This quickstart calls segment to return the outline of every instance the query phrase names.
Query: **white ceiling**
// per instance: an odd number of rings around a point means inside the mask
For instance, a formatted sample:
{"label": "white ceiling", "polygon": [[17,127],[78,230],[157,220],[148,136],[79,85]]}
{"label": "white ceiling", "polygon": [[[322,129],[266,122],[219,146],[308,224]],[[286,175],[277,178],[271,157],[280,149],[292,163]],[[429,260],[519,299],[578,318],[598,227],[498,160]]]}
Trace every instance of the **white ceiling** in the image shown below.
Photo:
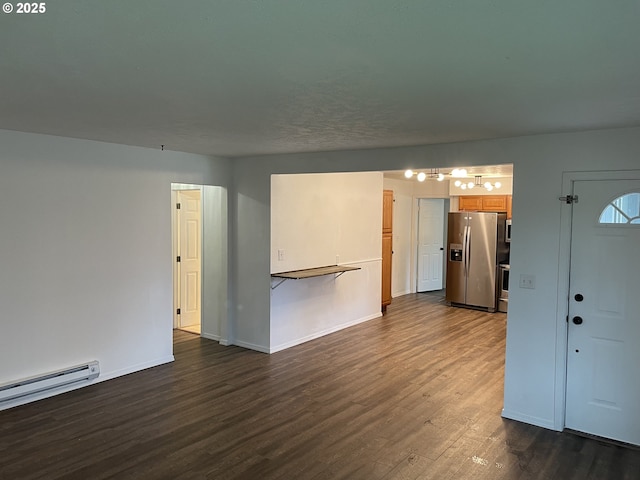
{"label": "white ceiling", "polygon": [[640,126],[640,1],[566,0],[562,1],[490,0],[214,0],[205,1],[129,0],[59,0],[46,2],[47,13],[34,15],[0,14],[0,128],[121,143],[224,156],[414,145],[588,129]]}

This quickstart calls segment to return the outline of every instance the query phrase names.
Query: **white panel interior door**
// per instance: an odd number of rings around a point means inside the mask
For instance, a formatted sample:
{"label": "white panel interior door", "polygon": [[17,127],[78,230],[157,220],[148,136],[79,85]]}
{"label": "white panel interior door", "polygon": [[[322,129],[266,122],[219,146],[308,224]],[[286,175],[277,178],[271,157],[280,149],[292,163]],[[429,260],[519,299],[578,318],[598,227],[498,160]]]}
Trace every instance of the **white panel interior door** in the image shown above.
{"label": "white panel interior door", "polygon": [[[588,433],[633,444],[640,445],[640,289],[640,221],[639,212],[640,196],[626,196],[629,202],[608,208],[608,213],[601,219],[601,212],[617,198],[629,192],[640,192],[640,180],[613,180],[609,181],[575,181],[573,194],[578,196],[579,202],[573,205],[570,288],[568,328],[566,427]],[[620,214],[619,207],[627,214]]]}
{"label": "white panel interior door", "polygon": [[444,199],[419,199],[418,244],[417,292],[440,290],[444,287],[442,278],[443,268]]}
{"label": "white panel interior door", "polygon": [[180,327],[187,327],[200,324],[201,320],[201,240],[202,236],[201,223],[201,192],[197,190],[185,190],[179,191],[180,215],[180,300]]}

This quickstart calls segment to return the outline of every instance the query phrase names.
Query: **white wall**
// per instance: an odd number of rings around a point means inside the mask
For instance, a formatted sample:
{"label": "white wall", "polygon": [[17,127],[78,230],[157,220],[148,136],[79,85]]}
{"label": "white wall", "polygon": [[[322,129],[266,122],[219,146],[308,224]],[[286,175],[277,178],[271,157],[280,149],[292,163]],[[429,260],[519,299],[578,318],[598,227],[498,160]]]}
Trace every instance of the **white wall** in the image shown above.
{"label": "white wall", "polygon": [[381,315],[381,243],[382,221],[382,173],[373,172],[300,175],[272,175],[271,180],[271,269],[273,273],[337,264],[355,266],[361,270],[347,272],[337,277],[333,275],[301,280],[273,281],[275,289],[271,291],[270,338],[269,352],[274,352]]}
{"label": "white wall", "polygon": [[203,221],[202,296],[202,311],[201,336],[213,340],[218,340],[223,344],[229,344],[228,331],[228,250],[227,189],[223,187],[204,185],[203,189],[202,206]]}
{"label": "white wall", "polygon": [[231,275],[233,282],[230,286],[231,308],[231,319],[229,336],[231,343],[267,353],[270,346],[270,202],[270,166],[265,162],[252,164],[242,159],[235,159],[233,163],[234,169],[232,194],[229,198],[229,206],[231,233],[230,249]]}
{"label": "white wall", "polygon": [[39,135],[0,131],[0,294],[2,309],[0,343],[0,383],[34,375],[94,359],[101,361],[102,380],[172,360],[171,181],[228,186],[229,166],[227,161],[203,156]]}
{"label": "white wall", "polygon": [[514,163],[513,214],[518,221],[514,228],[511,250],[511,276],[516,280],[520,274],[531,274],[537,277],[536,290],[511,289],[506,359],[504,415],[538,425],[562,429],[561,385],[562,353],[555,348],[563,342],[559,333],[564,327],[566,298],[558,298],[558,278],[569,273],[560,269],[560,215],[563,204],[557,199],[562,193],[562,172],[567,171],[638,169],[640,165],[640,129],[636,128],[547,135],[418,147],[266,156],[234,160],[236,182],[238,186],[236,218],[239,232],[247,235],[247,240],[238,240],[235,271],[238,291],[237,326],[243,335],[266,336],[265,345],[268,340],[270,303],[269,298],[269,199],[269,174],[274,173],[295,173],[398,170],[409,168],[449,167]]}
{"label": "white wall", "polygon": [[441,182],[436,180],[427,180],[423,182],[413,182],[413,194],[414,198],[449,198],[450,180],[445,180]]}

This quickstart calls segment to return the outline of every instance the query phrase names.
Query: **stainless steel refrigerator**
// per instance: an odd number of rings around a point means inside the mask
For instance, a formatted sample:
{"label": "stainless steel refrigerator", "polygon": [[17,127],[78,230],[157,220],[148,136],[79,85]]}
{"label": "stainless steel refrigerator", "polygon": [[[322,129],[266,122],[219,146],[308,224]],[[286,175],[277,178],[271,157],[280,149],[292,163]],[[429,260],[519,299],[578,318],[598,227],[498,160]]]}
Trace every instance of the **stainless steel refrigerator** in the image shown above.
{"label": "stainless steel refrigerator", "polygon": [[505,240],[506,213],[472,212],[450,212],[448,219],[447,264],[446,281],[446,301],[452,305],[485,309],[494,313],[497,306],[497,279],[499,264],[508,261],[508,246]]}

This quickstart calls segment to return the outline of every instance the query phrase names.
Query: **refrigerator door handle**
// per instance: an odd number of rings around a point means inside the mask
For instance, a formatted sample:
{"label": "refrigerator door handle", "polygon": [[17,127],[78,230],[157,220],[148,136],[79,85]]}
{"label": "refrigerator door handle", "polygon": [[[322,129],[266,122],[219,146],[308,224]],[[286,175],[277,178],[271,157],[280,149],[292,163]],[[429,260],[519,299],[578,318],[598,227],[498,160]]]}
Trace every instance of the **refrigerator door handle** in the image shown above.
{"label": "refrigerator door handle", "polygon": [[464,226],[463,241],[463,265],[464,277],[468,277],[467,264],[467,258],[468,248],[467,250],[468,228],[470,228],[466,225]]}
{"label": "refrigerator door handle", "polygon": [[471,254],[471,244],[470,246],[471,240],[471,225],[468,226],[467,235],[467,240],[466,244],[467,252],[467,268],[468,272],[470,270]]}

